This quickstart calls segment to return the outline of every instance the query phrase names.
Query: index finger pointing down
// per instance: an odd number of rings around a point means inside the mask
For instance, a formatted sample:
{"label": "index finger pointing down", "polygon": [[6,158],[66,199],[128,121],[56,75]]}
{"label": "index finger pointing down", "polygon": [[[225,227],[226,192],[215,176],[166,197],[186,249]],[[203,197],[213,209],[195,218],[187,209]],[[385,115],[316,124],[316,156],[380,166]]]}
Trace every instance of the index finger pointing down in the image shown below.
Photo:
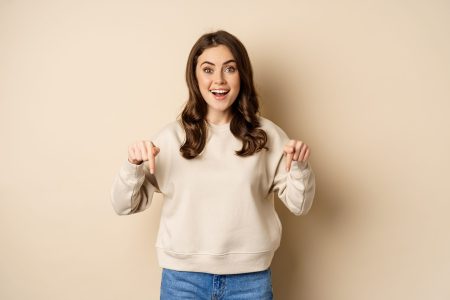
{"label": "index finger pointing down", "polygon": [[286,171],[289,171],[290,169],[291,164],[293,159],[293,153],[287,153],[286,156]]}
{"label": "index finger pointing down", "polygon": [[149,164],[150,173],[153,174],[154,174],[155,168],[155,157],[153,153],[153,147],[155,147],[155,145],[150,141],[146,141],[146,145],[148,158]]}
{"label": "index finger pointing down", "polygon": [[290,140],[288,144],[285,146],[286,160],[286,171],[289,171],[290,169],[294,154],[294,152],[295,140]]}

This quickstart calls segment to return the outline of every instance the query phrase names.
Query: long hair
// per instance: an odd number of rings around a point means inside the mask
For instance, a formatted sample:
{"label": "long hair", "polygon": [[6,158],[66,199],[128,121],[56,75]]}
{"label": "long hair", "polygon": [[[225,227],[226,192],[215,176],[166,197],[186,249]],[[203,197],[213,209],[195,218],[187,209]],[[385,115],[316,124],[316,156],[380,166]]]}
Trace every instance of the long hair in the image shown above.
{"label": "long hair", "polygon": [[205,34],[200,37],[194,45],[189,55],[186,68],[186,80],[189,92],[189,98],[181,114],[181,123],[186,134],[186,139],[184,143],[180,148],[183,157],[187,159],[192,159],[198,156],[203,150],[206,144],[207,132],[206,113],[207,115],[207,103],[203,98],[200,91],[196,74],[196,69],[198,58],[206,49],[220,45],[228,47],[235,59],[240,79],[240,90],[236,99],[231,107],[232,118],[230,125],[230,129],[233,135],[242,141],[242,149],[235,152],[238,155],[243,157],[252,155],[262,149],[266,149],[267,135],[265,131],[260,128],[260,123],[257,116],[259,113],[259,104],[253,81],[253,72],[248,54],[243,44],[234,35],[222,30]]}

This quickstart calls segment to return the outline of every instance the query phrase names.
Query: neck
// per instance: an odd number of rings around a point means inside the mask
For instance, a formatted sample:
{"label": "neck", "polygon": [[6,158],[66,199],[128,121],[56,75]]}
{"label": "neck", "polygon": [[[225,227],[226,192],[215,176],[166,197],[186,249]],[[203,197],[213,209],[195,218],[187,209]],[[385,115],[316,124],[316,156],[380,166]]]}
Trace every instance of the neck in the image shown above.
{"label": "neck", "polygon": [[217,125],[220,125],[230,123],[232,118],[231,114],[227,114],[217,115],[209,114],[206,116],[206,120],[209,124],[210,123]]}

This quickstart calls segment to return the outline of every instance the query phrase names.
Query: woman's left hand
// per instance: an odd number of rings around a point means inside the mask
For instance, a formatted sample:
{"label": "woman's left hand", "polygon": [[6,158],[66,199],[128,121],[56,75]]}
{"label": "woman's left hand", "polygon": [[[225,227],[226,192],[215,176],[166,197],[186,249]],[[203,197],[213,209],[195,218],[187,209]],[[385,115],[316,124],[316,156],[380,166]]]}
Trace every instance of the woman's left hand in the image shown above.
{"label": "woman's left hand", "polygon": [[292,161],[305,162],[308,160],[310,154],[310,150],[308,145],[301,141],[297,140],[291,140],[285,145],[284,149],[284,153],[287,157],[286,162],[286,171],[289,171],[291,166]]}

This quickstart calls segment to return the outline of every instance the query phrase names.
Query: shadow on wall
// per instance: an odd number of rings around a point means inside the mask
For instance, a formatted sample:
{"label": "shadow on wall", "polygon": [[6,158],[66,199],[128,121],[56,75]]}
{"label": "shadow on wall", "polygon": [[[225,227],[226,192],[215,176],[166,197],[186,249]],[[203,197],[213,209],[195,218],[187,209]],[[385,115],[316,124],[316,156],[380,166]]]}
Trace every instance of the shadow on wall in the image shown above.
{"label": "shadow on wall", "polygon": [[[274,296],[275,299],[289,300],[308,299],[314,295],[306,295],[307,291],[311,291],[307,270],[311,270],[314,266],[307,266],[306,263],[311,261],[308,256],[317,252],[318,240],[325,238],[316,235],[321,232],[326,232],[328,236],[337,230],[348,211],[343,205],[347,184],[342,185],[342,181],[333,180],[336,174],[331,174],[335,172],[321,165],[321,159],[313,154],[312,165],[316,179],[316,192],[313,206],[307,215],[301,216],[294,216],[276,196],[275,205],[283,226],[282,244],[276,253],[272,263]],[[262,74],[270,74],[266,77],[259,77],[257,87],[262,109],[262,115],[273,121],[286,131],[286,133],[294,138],[301,139],[301,124],[293,125],[294,120],[289,120],[285,117],[293,106],[302,107],[302,103],[307,100],[302,97],[294,96],[289,92],[295,89],[302,89],[299,85],[293,86],[284,80],[280,66],[269,65],[269,58],[263,66],[258,66]],[[300,109],[297,120],[303,120],[302,114],[307,114],[307,111]],[[321,147],[317,145],[311,148]]]}

